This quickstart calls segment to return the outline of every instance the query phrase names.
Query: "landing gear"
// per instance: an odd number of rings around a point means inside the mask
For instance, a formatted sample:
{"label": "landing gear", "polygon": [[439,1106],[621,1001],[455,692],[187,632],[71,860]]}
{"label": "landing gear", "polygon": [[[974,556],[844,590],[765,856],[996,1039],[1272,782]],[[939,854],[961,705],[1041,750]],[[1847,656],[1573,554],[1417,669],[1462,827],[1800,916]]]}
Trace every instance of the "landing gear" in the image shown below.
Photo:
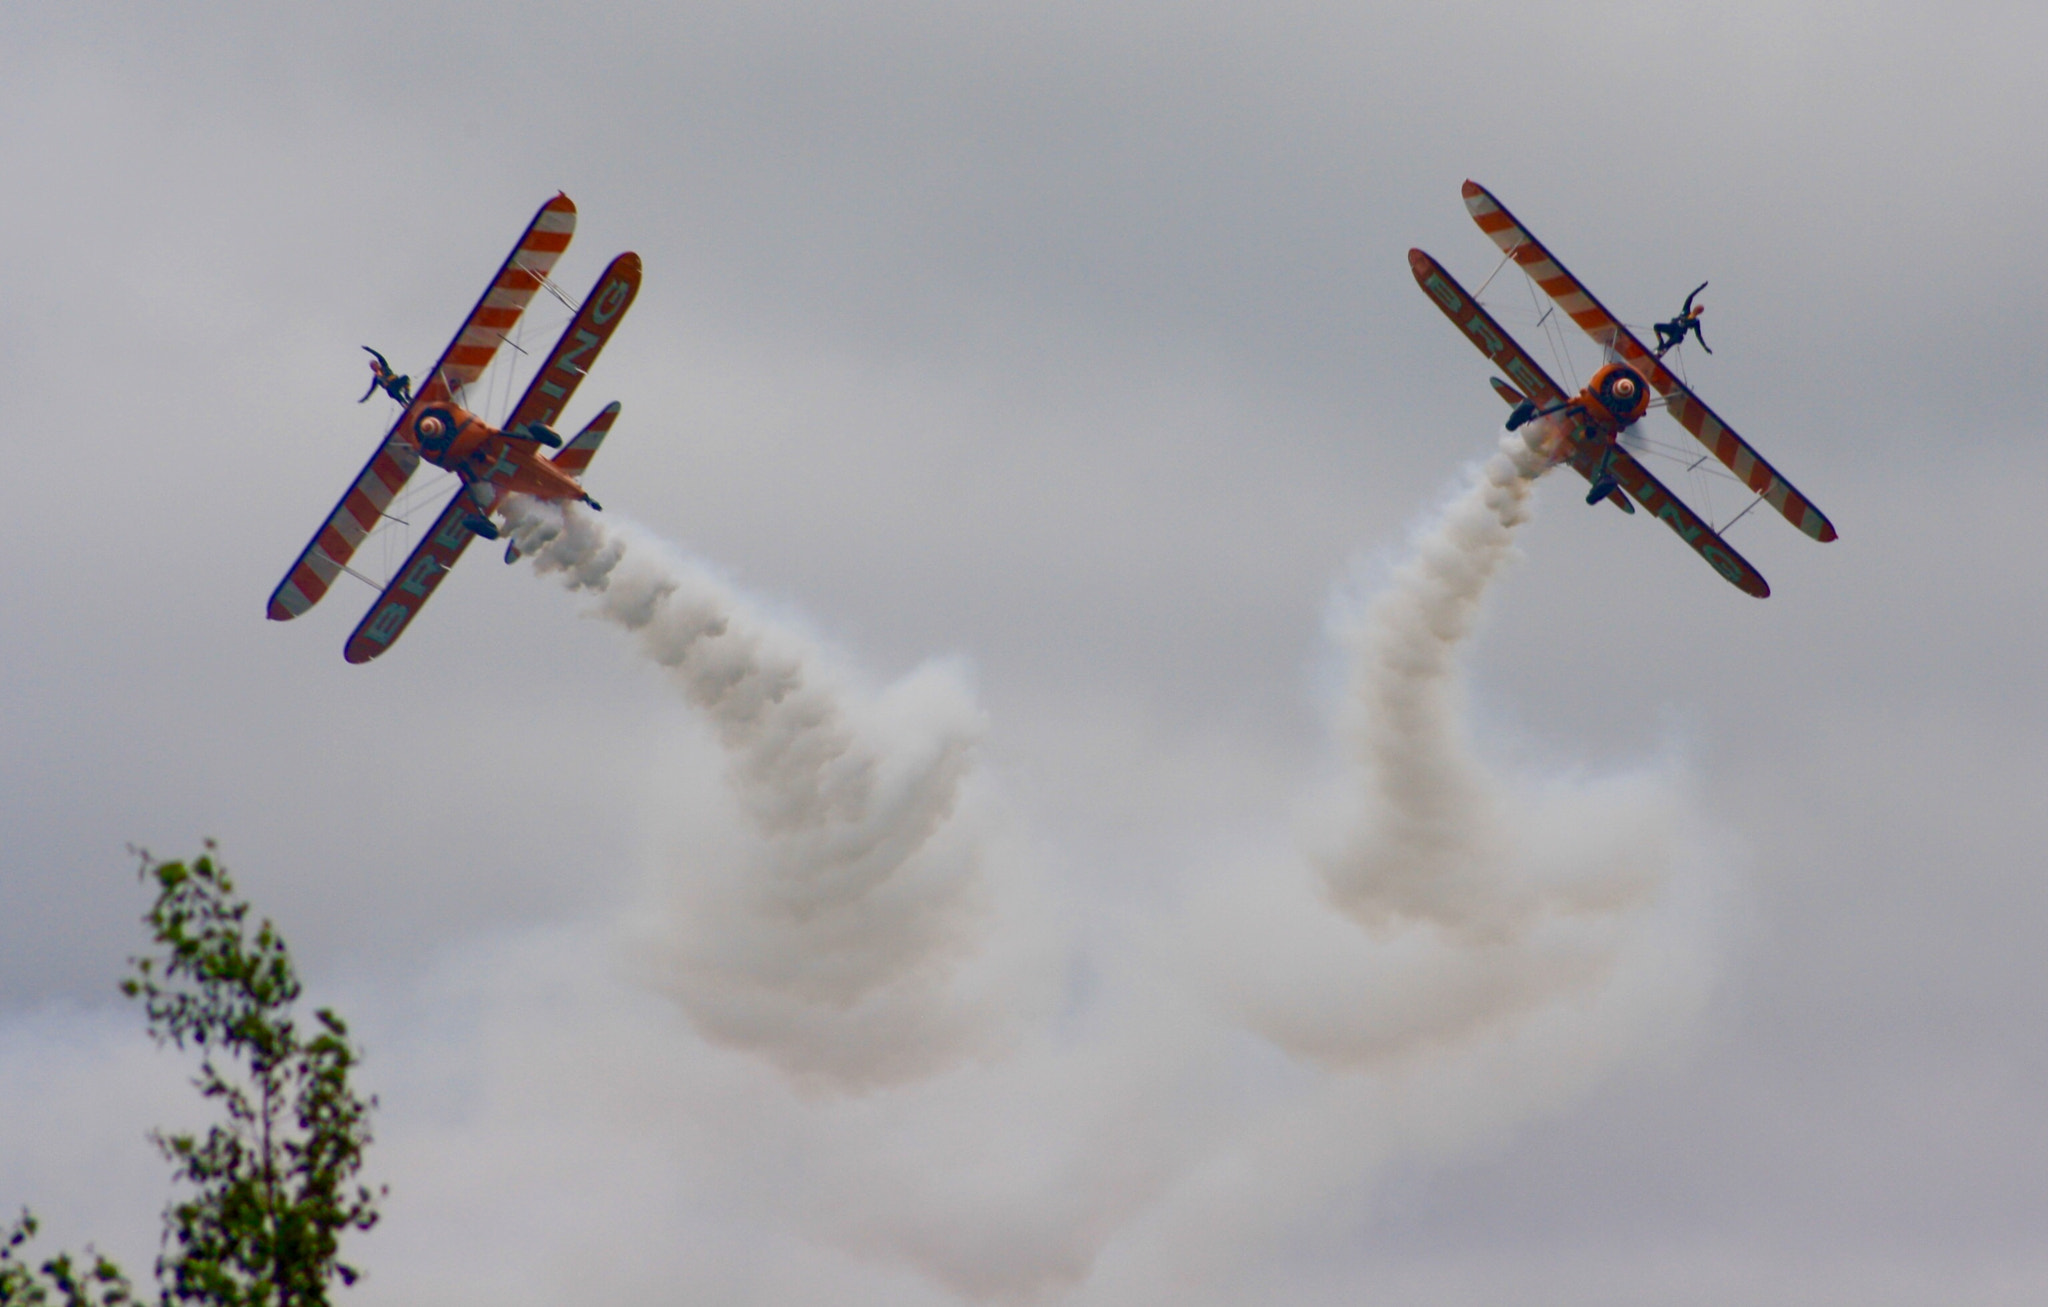
{"label": "landing gear", "polygon": [[498,527],[486,517],[472,514],[464,517],[463,525],[475,535],[486,540],[496,540],[501,537]]}
{"label": "landing gear", "polygon": [[1506,423],[1506,430],[1514,431],[1531,420],[1536,416],[1536,407],[1533,401],[1525,399],[1515,405]]}
{"label": "landing gear", "polygon": [[1618,489],[1618,482],[1611,471],[1614,446],[1610,443],[1604,450],[1592,478],[1592,485],[1586,500],[1589,506],[1596,505],[1610,496]]}
{"label": "landing gear", "polygon": [[523,430],[523,435],[546,447],[558,449],[562,447],[563,441],[561,436],[539,422],[531,422]]}
{"label": "landing gear", "polygon": [[586,494],[583,498],[582,502],[589,506],[594,511],[603,511],[601,505],[597,501]]}

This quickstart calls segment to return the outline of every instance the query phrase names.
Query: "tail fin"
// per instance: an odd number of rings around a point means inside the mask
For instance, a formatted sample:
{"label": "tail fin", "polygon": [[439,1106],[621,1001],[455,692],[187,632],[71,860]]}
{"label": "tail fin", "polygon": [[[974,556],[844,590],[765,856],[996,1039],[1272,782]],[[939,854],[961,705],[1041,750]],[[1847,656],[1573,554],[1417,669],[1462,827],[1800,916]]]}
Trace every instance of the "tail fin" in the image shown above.
{"label": "tail fin", "polygon": [[560,450],[552,456],[551,462],[557,467],[573,476],[580,477],[585,471],[620,412],[621,406],[616,400],[609,404]]}

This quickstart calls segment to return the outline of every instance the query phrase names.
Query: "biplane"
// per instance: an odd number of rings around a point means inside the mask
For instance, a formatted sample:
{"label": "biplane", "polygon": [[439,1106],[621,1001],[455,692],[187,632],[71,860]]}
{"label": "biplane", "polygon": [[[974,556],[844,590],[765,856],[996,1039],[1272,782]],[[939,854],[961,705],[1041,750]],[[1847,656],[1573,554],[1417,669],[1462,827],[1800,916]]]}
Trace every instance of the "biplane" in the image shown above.
{"label": "biplane", "polygon": [[[532,297],[545,286],[559,296],[548,276],[573,236],[577,209],[560,193],[541,207],[445,351],[413,394],[373,350],[373,373],[405,407],[397,421],[267,602],[270,620],[291,620],[312,608],[345,570],[354,554],[423,462],[456,474],[456,491],[350,636],[344,651],[348,663],[364,663],[389,649],[475,538],[499,539],[497,519],[510,493],[598,506],[578,481],[619,414],[619,403],[610,403],[566,443],[552,427],[635,297],[642,278],[638,255],[622,253],[609,264],[500,428],[466,407],[466,394],[510,337]],[[506,562],[517,560],[517,546],[507,544]]]}
{"label": "biplane", "polygon": [[[1838,534],[1826,517],[1710,409],[1664,363],[1664,351],[1651,351],[1620,322],[1486,189],[1468,180],[1462,194],[1475,222],[1563,312],[1601,347],[1605,361],[1577,394],[1566,394],[1459,283],[1423,250],[1409,250],[1413,277],[1439,308],[1506,377],[1491,379],[1495,391],[1514,408],[1507,425],[1512,430],[1531,423],[1529,442],[1558,462],[1569,463],[1592,483],[1589,505],[1607,501],[1632,514],[1631,498],[1668,525],[1728,581],[1757,598],[1769,596],[1768,583],[1708,523],[1661,484],[1622,443],[1622,437],[1654,404],[1662,407],[1753,493],[1794,525],[1816,541],[1833,541]],[[1698,317],[1688,297],[1687,317]]]}

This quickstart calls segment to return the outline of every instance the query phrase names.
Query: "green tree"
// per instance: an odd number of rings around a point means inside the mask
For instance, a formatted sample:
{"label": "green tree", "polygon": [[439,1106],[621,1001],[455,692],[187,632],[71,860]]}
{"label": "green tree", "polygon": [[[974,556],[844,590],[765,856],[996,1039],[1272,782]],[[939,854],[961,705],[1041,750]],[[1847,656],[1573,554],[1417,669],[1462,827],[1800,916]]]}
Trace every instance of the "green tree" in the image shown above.
{"label": "green tree", "polygon": [[[174,1182],[189,1188],[165,1209],[164,1249],[155,1265],[162,1300],[236,1307],[325,1307],[331,1282],[354,1283],[358,1273],[338,1259],[341,1234],[374,1226],[381,1194],[356,1182],[376,1100],[357,1096],[348,1080],[359,1056],[341,1019],[328,1009],[315,1010],[313,1030],[303,1032],[292,1014],[302,988],[283,939],[268,919],[254,926],[211,842],[190,862],[158,862],[141,852],[140,876],[156,884],[156,900],[146,918],[157,951],[135,959],[121,990],[144,1004],[152,1039],[202,1054],[195,1085],[226,1117],[201,1135],[152,1133],[151,1138],[172,1166]],[[34,1232],[34,1218],[25,1212],[0,1250],[0,1307],[63,1303],[67,1307],[117,1307],[133,1300],[117,1266],[97,1256],[85,1272],[60,1255],[31,1274],[18,1249]]]}
{"label": "green tree", "polygon": [[134,1301],[131,1284],[113,1262],[87,1248],[88,1266],[75,1265],[69,1254],[61,1254],[33,1268],[19,1260],[20,1247],[33,1237],[38,1226],[32,1214],[25,1212],[0,1241],[0,1307],[46,1307],[54,1303],[69,1307],[129,1307]]}

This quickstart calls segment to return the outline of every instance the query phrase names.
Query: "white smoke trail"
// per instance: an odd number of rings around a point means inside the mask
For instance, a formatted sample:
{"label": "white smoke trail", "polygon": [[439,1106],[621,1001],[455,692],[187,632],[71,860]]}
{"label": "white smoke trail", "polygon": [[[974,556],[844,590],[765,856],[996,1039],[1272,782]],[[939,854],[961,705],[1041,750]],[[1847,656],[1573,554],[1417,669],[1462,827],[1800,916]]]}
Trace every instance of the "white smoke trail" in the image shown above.
{"label": "white smoke trail", "polygon": [[1091,1302],[1231,1303],[1260,1295],[1252,1265],[1347,1196],[1355,1199],[1393,1157],[1455,1153],[1568,1103],[1619,1066],[1663,1050],[1703,1003],[1711,974],[1714,880],[1680,774],[1666,765],[1605,778],[1504,775],[1479,761],[1465,719],[1459,656],[1530,512],[1533,484],[1552,465],[1555,431],[1544,426],[1506,436],[1463,491],[1418,531],[1410,553],[1366,604],[1347,603],[1331,622],[1349,674],[1334,722],[1343,765],[1311,819],[1305,867],[1253,863],[1218,884],[1195,909],[1183,960],[1240,1023],[1289,1055],[1293,1074],[1265,1071],[1282,1087],[1198,1156],[1091,1284]]}
{"label": "white smoke trail", "polygon": [[706,569],[584,511],[517,502],[508,513],[515,540],[663,666],[718,736],[732,812],[666,867],[669,906],[657,937],[660,982],[709,1040],[751,1051],[802,1085],[871,1092],[786,1102],[747,1086],[682,1113],[705,1122],[699,1162],[722,1174],[751,1175],[761,1149],[778,1159],[772,1198],[735,1179],[730,1195],[783,1237],[846,1249],[857,1263],[913,1265],[943,1300],[1222,1303],[1257,1298],[1258,1264],[1396,1155],[1455,1151],[1560,1105],[1685,1021],[1704,993],[1707,955],[1694,825],[1675,775],[1656,769],[1610,779],[1502,777],[1480,762],[1463,719],[1458,660],[1549,463],[1542,430],[1511,438],[1417,539],[1375,600],[1333,623],[1351,675],[1335,724],[1345,764],[1306,858],[1248,867],[1184,917],[1166,911],[1080,959],[1102,982],[1085,1004],[979,1058],[1019,1012],[995,1000],[986,957],[1014,944],[1017,920],[991,910],[1004,846],[973,765],[984,720],[957,674],[930,668],[877,695],[863,692],[811,639],[766,617]]}
{"label": "white smoke trail", "polygon": [[929,665],[876,695],[865,693],[807,636],[762,614],[713,574],[629,526],[612,526],[585,509],[516,498],[506,510],[511,537],[542,571],[599,597],[595,612],[636,635],[642,651],[665,670],[717,733],[737,819],[698,830],[668,870],[666,915],[649,943],[659,978],[708,1038],[754,1051],[817,1087],[859,1089],[923,1074],[981,1045],[995,1016],[988,1000],[966,994],[957,965],[976,948],[989,899],[984,864],[999,836],[996,819],[974,786],[974,755],[986,723],[957,670]]}
{"label": "white smoke trail", "polygon": [[1508,435],[1466,488],[1417,537],[1413,551],[1371,603],[1341,615],[1334,625],[1349,662],[1349,688],[1336,721],[1348,768],[1312,842],[1311,857],[1325,898],[1352,926],[1325,987],[1295,983],[1286,997],[1256,1002],[1258,1027],[1298,1055],[1334,1066],[1372,1067],[1459,1044],[1485,1032],[1511,1036],[1516,1024],[1567,998],[1586,1002],[1614,983],[1640,994],[1671,980],[1673,1001],[1693,990],[1697,949],[1682,949],[1664,966],[1616,980],[1625,962],[1649,962],[1644,942],[1659,933],[1697,848],[1696,830],[1674,776],[1651,772],[1593,781],[1574,776],[1531,779],[1497,776],[1474,757],[1465,721],[1458,662],[1490,584],[1513,554],[1516,529],[1527,520],[1534,481],[1551,467],[1556,431],[1542,422]]}

